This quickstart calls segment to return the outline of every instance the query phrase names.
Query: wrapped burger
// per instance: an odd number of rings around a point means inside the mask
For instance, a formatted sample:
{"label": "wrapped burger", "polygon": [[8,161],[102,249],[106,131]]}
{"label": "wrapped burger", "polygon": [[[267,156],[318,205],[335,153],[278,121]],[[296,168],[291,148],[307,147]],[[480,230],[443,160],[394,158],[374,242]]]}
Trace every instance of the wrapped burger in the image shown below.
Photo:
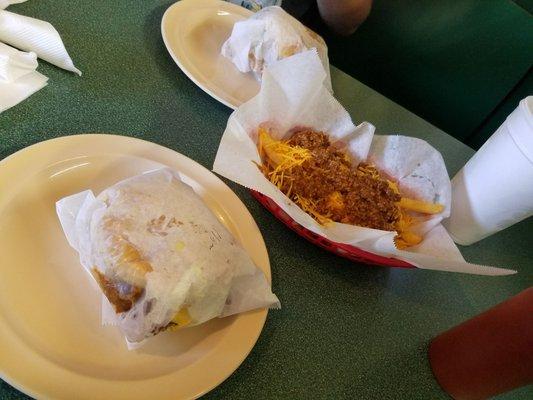
{"label": "wrapped burger", "polygon": [[231,35],[222,46],[221,54],[231,60],[238,70],[244,73],[252,71],[256,78],[260,81],[264,69],[275,62],[313,48],[316,49],[327,75],[326,85],[331,92],[331,82],[329,76],[329,63],[326,44],[322,38],[278,6],[270,6],[259,11],[246,20],[235,23]]}
{"label": "wrapped burger", "polygon": [[374,135],[375,127],[366,121],[355,127],[350,116],[326,88],[327,75],[315,50],[309,50],[279,61],[264,70],[261,89],[258,95],[240,106],[230,117],[219,146],[213,169],[217,173],[265,196],[283,211],[282,220],[289,219],[312,233],[332,242],[350,246],[381,257],[392,258],[420,268],[490,275],[507,275],[516,271],[477,265],[466,262],[441,223],[450,214],[451,192],[450,180],[441,154],[422,139],[399,135]]}
{"label": "wrapped burger", "polygon": [[250,257],[192,189],[180,180],[180,175],[166,168],[127,179],[112,186],[95,197],[90,190],[61,199],[56,205],[58,216],[70,245],[79,253],[81,263],[93,276],[106,298],[103,309],[103,321],[116,323],[124,334],[130,348],[165,330],[195,326],[216,317],[222,317],[258,308],[279,307],[279,303],[264,275],[253,263]]}

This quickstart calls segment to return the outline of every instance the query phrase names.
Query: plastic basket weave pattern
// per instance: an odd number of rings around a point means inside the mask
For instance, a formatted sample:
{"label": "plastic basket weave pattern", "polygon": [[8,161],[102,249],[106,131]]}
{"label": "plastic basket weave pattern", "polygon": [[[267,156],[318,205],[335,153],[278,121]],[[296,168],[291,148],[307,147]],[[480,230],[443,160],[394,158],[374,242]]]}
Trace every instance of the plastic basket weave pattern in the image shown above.
{"label": "plastic basket weave pattern", "polygon": [[303,227],[295,221],[287,214],[272,200],[268,197],[256,191],[251,190],[251,194],[267,209],[275,216],[287,226],[301,236],[305,238],[309,241],[333,253],[343,257],[357,262],[375,265],[392,267],[407,268],[415,268],[413,265],[397,259],[384,257],[370,253],[354,246],[331,241]]}

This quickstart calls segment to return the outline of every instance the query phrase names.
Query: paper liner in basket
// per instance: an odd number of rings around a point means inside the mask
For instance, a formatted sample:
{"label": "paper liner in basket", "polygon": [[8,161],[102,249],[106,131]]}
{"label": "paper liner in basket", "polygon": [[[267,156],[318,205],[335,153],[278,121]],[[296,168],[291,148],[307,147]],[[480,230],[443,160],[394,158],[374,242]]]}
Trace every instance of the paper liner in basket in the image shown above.
{"label": "paper liner in basket", "polygon": [[[258,95],[242,105],[232,113],[220,143],[214,164],[213,170],[223,176],[269,197],[299,224],[311,231],[335,242],[353,245],[372,253],[405,261],[420,268],[488,275],[508,275],[517,271],[476,265],[466,262],[440,222],[450,214],[451,185],[441,154],[423,140],[399,135],[387,136],[374,135],[375,127],[366,121],[355,127],[349,115],[323,84],[326,74],[316,51],[310,50],[279,61],[264,71],[261,89]],[[414,228],[417,232],[425,235],[422,243],[407,250],[397,250],[393,240],[396,233],[334,222],[324,227],[303,211],[268,180],[264,176],[257,166],[261,161],[257,148],[257,128],[264,123],[274,127],[273,131],[281,140],[293,127],[305,127],[328,133],[331,141],[340,144],[352,158],[354,163],[366,160],[396,180],[404,194],[414,193],[420,200],[442,203],[445,207],[442,213],[428,217]]]}

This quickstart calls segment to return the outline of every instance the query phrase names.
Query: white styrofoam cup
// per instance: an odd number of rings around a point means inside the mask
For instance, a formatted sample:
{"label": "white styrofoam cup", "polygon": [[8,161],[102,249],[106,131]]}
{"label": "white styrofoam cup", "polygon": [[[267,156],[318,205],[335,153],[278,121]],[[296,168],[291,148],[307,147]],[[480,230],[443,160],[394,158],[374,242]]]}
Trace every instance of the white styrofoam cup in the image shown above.
{"label": "white styrofoam cup", "polygon": [[533,215],[533,96],[529,96],[520,102],[518,106],[497,130],[457,174],[452,181],[452,199],[451,216],[443,223],[454,240],[457,244],[468,245],[478,241]]}

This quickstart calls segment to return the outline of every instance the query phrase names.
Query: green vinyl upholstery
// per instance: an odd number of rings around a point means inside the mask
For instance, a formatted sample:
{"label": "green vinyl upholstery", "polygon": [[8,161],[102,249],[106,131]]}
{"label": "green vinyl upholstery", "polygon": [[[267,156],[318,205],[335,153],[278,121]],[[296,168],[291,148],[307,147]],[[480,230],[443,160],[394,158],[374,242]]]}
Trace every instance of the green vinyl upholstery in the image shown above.
{"label": "green vinyl upholstery", "polygon": [[465,143],[477,146],[491,135],[490,128],[501,119],[501,114],[510,107],[506,102],[518,85],[525,85],[518,92],[532,93],[531,81],[525,78],[533,60],[533,18],[529,12],[532,0],[523,0],[517,3],[506,0],[375,0],[372,11],[366,22],[350,37],[341,37],[331,34],[324,26],[317,23],[318,18],[303,20],[322,35],[328,44],[331,63],[376,90],[412,111]]}

